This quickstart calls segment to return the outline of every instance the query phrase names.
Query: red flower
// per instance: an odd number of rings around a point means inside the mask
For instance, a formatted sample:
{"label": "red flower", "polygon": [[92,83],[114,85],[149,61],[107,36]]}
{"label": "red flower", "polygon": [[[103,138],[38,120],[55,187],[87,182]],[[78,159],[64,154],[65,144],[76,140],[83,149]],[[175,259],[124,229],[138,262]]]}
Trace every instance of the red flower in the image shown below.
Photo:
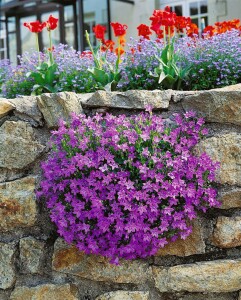
{"label": "red flower", "polygon": [[104,40],[104,45],[102,45],[101,50],[104,51],[110,50],[112,53],[114,49],[115,42],[114,42],[111,40],[106,40],[105,42]]}
{"label": "red flower", "polygon": [[164,9],[164,11],[169,12],[171,12],[171,10],[170,6],[166,6]]}
{"label": "red flower", "polygon": [[46,23],[47,29],[48,31],[56,29],[58,24],[58,19],[54,17],[51,15],[50,14],[49,18]]}
{"label": "red flower", "polygon": [[142,36],[147,39],[150,39],[149,35],[151,35],[151,33],[150,29],[147,25],[143,24],[141,24],[137,27],[138,31],[138,35],[141,36]]}
{"label": "red flower", "polygon": [[181,16],[176,16],[175,25],[176,28],[178,33],[183,32],[183,29],[187,28],[187,26],[191,24],[191,20],[190,17],[186,17],[188,18]]}
{"label": "red flower", "polygon": [[216,30],[214,26],[208,26],[204,28],[203,33],[203,34],[207,34],[210,38],[211,37],[216,33]]}
{"label": "red flower", "polygon": [[42,31],[45,26],[46,28],[46,22],[42,23],[38,22],[40,21],[34,21],[36,22],[32,22],[26,23],[26,21],[23,25],[28,28],[31,32],[38,33]]}
{"label": "red flower", "polygon": [[96,39],[98,39],[102,41],[104,44],[104,37],[106,29],[106,27],[98,24],[99,25],[94,26],[93,29],[94,34],[95,32]]}
{"label": "red flower", "polygon": [[[175,25],[176,21],[176,13],[170,11],[170,7],[166,7],[164,11],[162,10],[154,10],[153,14],[150,18],[151,22],[152,20],[151,26],[150,28],[157,33],[160,29],[161,26],[171,27]],[[173,28],[172,31],[174,30]]]}
{"label": "red flower", "polygon": [[80,55],[81,59],[82,57],[91,58],[92,56],[92,52],[90,51],[83,51]]}
{"label": "red flower", "polygon": [[121,24],[117,22],[118,23],[110,23],[114,31],[114,33],[116,37],[125,35],[126,33],[126,29],[128,28],[127,25],[123,24]]}
{"label": "red flower", "polygon": [[194,35],[198,35],[199,31],[197,25],[193,23],[189,24],[187,28],[187,32],[186,32],[189,37],[194,37]]}

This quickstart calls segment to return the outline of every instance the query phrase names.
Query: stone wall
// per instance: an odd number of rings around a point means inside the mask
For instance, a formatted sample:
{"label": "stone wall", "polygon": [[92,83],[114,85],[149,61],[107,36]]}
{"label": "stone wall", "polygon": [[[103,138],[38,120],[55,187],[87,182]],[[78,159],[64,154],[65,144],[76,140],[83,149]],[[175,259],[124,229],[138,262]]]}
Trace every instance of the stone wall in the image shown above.
{"label": "stone wall", "polygon": [[[241,84],[226,88],[207,91],[192,92],[158,91],[129,91],[124,93],[99,91],[93,94],[78,94],[71,93],[47,94],[37,97],[23,97],[10,100],[0,98],[0,274],[0,299],[23,300],[37,299],[52,300],[165,300],[171,299],[194,300],[241,300],[241,246]],[[193,233],[185,241],[179,240],[159,251],[156,256],[145,260],[121,261],[120,266],[111,265],[105,258],[97,256],[87,256],[68,245],[57,235],[55,226],[50,222],[47,211],[43,203],[36,201],[34,192],[40,177],[40,162],[46,158],[48,150],[48,142],[51,130],[56,127],[60,118],[68,120],[70,112],[93,114],[97,111],[102,112],[108,111],[114,114],[124,113],[129,114],[137,113],[144,108],[147,103],[152,103],[157,114],[162,114],[163,118],[168,118],[172,113],[195,110],[206,119],[206,125],[209,129],[209,136],[196,147],[197,154],[205,150],[214,159],[221,162],[221,169],[219,175],[219,198],[222,203],[222,208],[210,210],[208,214],[202,215],[195,221]]]}

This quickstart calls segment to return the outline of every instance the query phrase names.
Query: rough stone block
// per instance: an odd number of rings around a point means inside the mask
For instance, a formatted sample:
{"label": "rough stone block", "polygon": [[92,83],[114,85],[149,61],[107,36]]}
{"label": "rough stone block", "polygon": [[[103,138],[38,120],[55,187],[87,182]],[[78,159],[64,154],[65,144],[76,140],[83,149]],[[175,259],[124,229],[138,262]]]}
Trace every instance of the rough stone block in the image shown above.
{"label": "rough stone block", "polygon": [[3,183],[0,183],[0,220],[1,218],[0,227],[0,231],[11,231],[17,228],[22,227],[30,227],[34,225],[36,221],[37,215],[37,210],[35,194],[35,177],[30,176],[22,179],[17,180]]}
{"label": "rough stone block", "polygon": [[183,107],[186,111],[193,110],[197,111],[199,115],[200,114],[205,117],[206,121],[210,122],[225,123],[229,123],[237,125],[241,125],[241,92],[240,85],[236,85],[228,87],[221,89],[215,89],[207,91],[200,91],[195,93],[195,95],[186,96],[182,103]]}
{"label": "rough stone block", "polygon": [[48,128],[57,128],[60,120],[61,119],[68,121],[71,119],[71,113],[81,114],[82,108],[75,93],[71,92],[61,92],[54,94],[43,94],[37,97],[37,102],[39,109],[42,113],[45,121]]}
{"label": "rough stone block", "polygon": [[53,258],[53,270],[64,273],[69,274],[96,281],[102,281],[118,283],[133,283],[137,284],[145,282],[151,275],[151,270],[147,262],[139,260],[129,261],[121,260],[119,265],[110,264],[107,259],[101,256],[91,255],[87,255],[80,251],[74,246],[69,245],[59,238],[55,244]]}
{"label": "rough stone block", "polygon": [[152,105],[153,109],[166,109],[169,107],[169,103],[171,99],[171,90],[162,91],[158,90],[151,91],[139,90],[130,90],[126,92],[114,92],[98,91],[93,94],[86,102],[85,100],[85,106],[94,108],[99,107],[117,108],[124,109],[145,109],[146,105]]}
{"label": "rough stone block", "polygon": [[68,284],[42,284],[44,285],[39,285],[35,287],[30,287],[24,286],[20,287],[16,287],[13,291],[10,297],[10,300],[44,300],[78,300],[78,292],[76,286]]}
{"label": "rough stone block", "polygon": [[33,274],[37,273],[41,274],[44,261],[44,251],[45,243],[42,241],[36,240],[35,238],[31,237],[28,237],[20,239],[20,261],[21,265],[20,272],[23,273],[29,273]]}
{"label": "rough stone block", "polygon": [[30,164],[34,162],[38,156],[42,153],[45,147],[36,141],[33,130],[31,126],[25,122],[21,121],[16,122],[12,121],[6,121],[0,128],[0,168],[13,169],[22,169],[26,167]]}
{"label": "rough stone block", "polygon": [[3,98],[0,98],[0,118],[1,118],[6,115],[13,110],[14,110],[15,106],[14,105],[10,103],[11,102]]}
{"label": "rough stone block", "polygon": [[221,163],[220,171],[218,175],[218,179],[220,183],[224,184],[237,185],[241,185],[241,134],[234,133],[221,134],[223,135],[211,137],[201,141],[196,147],[196,153],[199,154],[205,152],[210,155],[213,160]]}
{"label": "rough stone block", "polygon": [[197,292],[220,293],[226,293],[241,290],[241,260],[215,260],[217,261],[203,262],[198,262],[193,264],[179,265],[169,268],[153,267],[153,275],[156,288],[161,292],[175,292],[180,291]]}
{"label": "rough stone block", "polygon": [[212,239],[214,245],[219,247],[222,248],[230,248],[234,247],[241,246],[241,217],[231,217],[219,216],[217,220]]}
{"label": "rough stone block", "polygon": [[114,291],[116,292],[112,292],[106,293],[97,297],[96,300],[149,300],[149,292],[135,291]]}
{"label": "rough stone block", "polygon": [[200,222],[200,221],[196,220],[193,224],[193,230],[191,234],[184,241],[180,238],[176,241],[172,243],[168,244],[163,248],[160,249],[155,256],[160,256],[173,255],[182,257],[196,254],[200,254],[205,253],[205,246],[203,232]]}
{"label": "rough stone block", "polygon": [[15,107],[14,114],[15,115],[21,119],[21,120],[30,122],[33,126],[42,126],[43,124],[43,117],[37,105],[37,97],[35,96],[24,96],[20,98],[10,99],[9,102]]}
{"label": "rough stone block", "polygon": [[233,189],[226,191],[220,191],[219,194],[219,200],[222,204],[221,209],[239,208],[241,207],[241,188],[233,188]]}
{"label": "rough stone block", "polygon": [[16,280],[16,277],[14,261],[14,257],[16,249],[14,245],[10,244],[2,243],[0,243],[0,289],[6,289],[11,288],[14,284]]}

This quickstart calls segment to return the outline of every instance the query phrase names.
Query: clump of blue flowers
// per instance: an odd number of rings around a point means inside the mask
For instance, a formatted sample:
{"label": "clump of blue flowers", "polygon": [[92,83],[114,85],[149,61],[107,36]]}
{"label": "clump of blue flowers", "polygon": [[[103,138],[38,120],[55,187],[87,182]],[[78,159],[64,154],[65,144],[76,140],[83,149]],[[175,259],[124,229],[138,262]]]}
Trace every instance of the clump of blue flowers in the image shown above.
{"label": "clump of blue flowers", "polygon": [[153,114],[150,107],[147,112],[130,117],[124,115],[114,116],[110,114],[103,115],[97,114],[93,117],[73,115],[70,126],[62,121],[58,130],[53,132],[51,143],[52,149],[48,160],[42,164],[43,176],[37,197],[46,199],[47,206],[50,211],[51,220],[56,224],[59,234],[69,243],[74,243],[80,251],[90,254],[98,254],[109,258],[112,263],[118,263],[119,258],[129,259],[144,258],[155,254],[159,248],[180,237],[184,239],[192,232],[191,221],[196,218],[198,210],[205,212],[210,207],[218,207],[219,203],[216,198],[217,194],[213,185],[218,166],[205,152],[198,157],[192,153],[192,149],[207,132],[203,127],[204,119],[196,119],[194,112],[188,112],[183,116],[175,115],[174,125],[167,127],[161,117]]}

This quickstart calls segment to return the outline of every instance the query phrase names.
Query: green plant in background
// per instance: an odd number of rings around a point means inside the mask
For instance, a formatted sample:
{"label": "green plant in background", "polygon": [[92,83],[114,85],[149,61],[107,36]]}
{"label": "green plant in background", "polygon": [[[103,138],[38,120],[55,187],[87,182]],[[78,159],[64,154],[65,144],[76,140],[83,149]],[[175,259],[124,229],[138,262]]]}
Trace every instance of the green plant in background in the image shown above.
{"label": "green plant in background", "polygon": [[116,50],[117,57],[115,64],[108,62],[107,57],[107,50],[110,45],[107,45],[109,41],[105,41],[104,36],[106,28],[104,26],[98,25],[93,28],[97,39],[100,43],[99,47],[95,49],[91,45],[88,32],[86,30],[86,39],[93,57],[94,63],[94,67],[87,70],[91,73],[91,74],[98,85],[98,89],[103,89],[109,91],[115,91],[119,82],[121,78],[121,72],[119,68],[119,65],[121,61],[121,56],[124,52],[123,48],[125,41],[124,37],[126,33],[127,26],[119,23],[111,23],[115,35],[118,39],[118,46]]}
{"label": "green plant in background", "polygon": [[[190,70],[190,68],[184,68],[178,67],[177,63],[178,61],[178,56],[174,49],[174,38],[172,41],[167,44],[165,48],[161,51],[160,56],[161,57],[155,56],[159,63],[159,66],[155,68],[153,73],[151,73],[152,76],[158,78],[158,84],[162,84],[160,85],[165,89],[171,89],[180,90],[182,87],[183,80],[185,79],[188,74]],[[156,46],[155,44],[152,45]]]}
{"label": "green plant in background", "polygon": [[[49,92],[53,93],[58,91],[58,86],[57,84],[59,77],[56,73],[58,68],[57,64],[54,61],[52,52],[53,50],[52,42],[51,31],[57,28],[58,19],[50,15],[48,21],[41,23],[39,21],[27,23],[24,23],[24,26],[28,28],[32,32],[36,33],[36,38],[37,50],[39,54],[38,59],[38,65],[35,70],[27,73],[26,76],[34,79],[35,84],[32,90],[32,95],[38,95],[45,92]],[[49,37],[50,47],[48,48],[48,52],[49,58],[47,62],[41,62],[39,48],[38,33],[42,31],[45,26],[49,33]]]}

